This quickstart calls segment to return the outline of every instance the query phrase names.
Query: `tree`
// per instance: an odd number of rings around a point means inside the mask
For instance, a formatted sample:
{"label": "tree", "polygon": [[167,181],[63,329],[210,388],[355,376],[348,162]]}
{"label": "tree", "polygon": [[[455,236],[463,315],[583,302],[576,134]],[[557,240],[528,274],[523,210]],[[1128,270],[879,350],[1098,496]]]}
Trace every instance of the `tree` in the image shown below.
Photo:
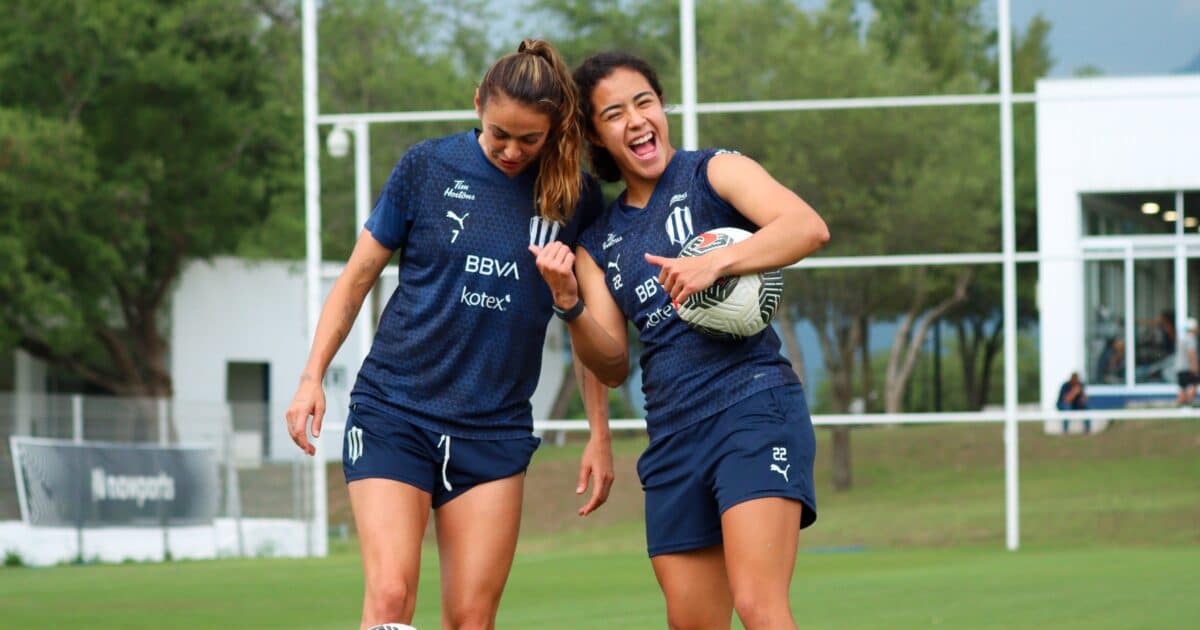
{"label": "tree", "polygon": [[0,281],[0,326],[20,348],[116,394],[162,396],[171,394],[162,307],[185,262],[231,250],[246,228],[260,222],[282,190],[274,174],[299,168],[292,151],[295,107],[279,99],[261,14],[250,2],[232,4],[213,0],[62,3],[16,0],[6,3],[0,23],[0,100],[2,111],[0,222],[4,227],[5,280]]}
{"label": "tree", "polygon": [[[1003,333],[1001,275],[996,267],[980,269],[968,290],[968,299],[946,317],[955,330],[967,409],[978,410],[990,401],[988,393],[992,391],[992,379],[996,373],[995,364],[1002,350]],[[1014,140],[1016,239],[1018,250],[1037,250],[1036,134],[1036,124],[1032,105],[1014,106]],[[1022,33],[1013,33],[1013,89],[1018,92],[1034,91],[1036,80],[1046,75],[1053,64],[1048,49],[1049,23],[1039,15],[1035,15]],[[1036,319],[1037,315],[1033,282],[1019,282],[1017,288],[1017,314],[1020,327]],[[998,89],[998,67],[988,67],[985,74],[993,83],[988,86],[989,90]]]}
{"label": "tree", "polygon": [[[475,0],[458,0],[450,4],[428,0],[332,0],[321,3],[318,19],[319,53],[318,57],[319,109],[325,114],[454,109],[471,109],[475,87],[496,52],[488,49],[482,24],[491,13]],[[322,149],[320,155],[322,226],[322,255],[325,260],[346,261],[361,228],[355,223],[354,159],[334,158]],[[303,258],[305,225],[302,178],[288,189],[295,197],[291,204],[275,206],[266,221],[245,236],[236,249],[240,255],[258,258]],[[375,124],[370,127],[371,166],[370,175],[372,195],[381,190],[392,168],[410,145],[425,139],[462,131],[467,122]],[[278,40],[279,57],[271,63],[280,80],[280,97],[299,114],[302,92],[300,25],[293,6],[273,11],[277,26],[268,33]],[[286,148],[297,162],[304,158],[299,140]],[[296,139],[302,137],[301,119],[294,118]],[[323,135],[332,129],[322,126]]]}

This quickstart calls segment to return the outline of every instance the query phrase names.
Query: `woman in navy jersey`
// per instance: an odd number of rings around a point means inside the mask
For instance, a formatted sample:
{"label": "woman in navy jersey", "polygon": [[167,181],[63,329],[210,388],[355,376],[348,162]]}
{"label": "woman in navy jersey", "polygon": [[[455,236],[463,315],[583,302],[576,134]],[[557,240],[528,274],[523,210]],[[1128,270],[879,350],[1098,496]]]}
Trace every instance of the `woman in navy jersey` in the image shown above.
{"label": "woman in navy jersey", "polygon": [[[597,184],[580,173],[581,135],[575,113],[578,98],[568,69],[549,43],[527,39],[516,52],[499,59],[484,76],[474,98],[482,129],[417,143],[398,162],[323,308],[309,358],[286,418],[292,438],[308,455],[315,453],[307,432],[319,436],[325,405],[322,376],[348,333],[364,299],[395,251],[400,248],[399,282],[382,315],[376,335],[353,388],[343,447],[343,464],[362,554],[365,588],[361,627],[408,628],[414,614],[422,538],[431,510],[436,514],[444,628],[492,628],[515,551],[522,503],[524,472],[539,441],[533,436],[530,399],[537,384],[547,324],[553,312],[553,299],[527,250],[557,242],[570,247],[602,208]],[[594,492],[579,514],[588,514],[605,501],[613,478],[605,386],[586,374],[581,377],[592,435],[581,461],[578,494],[591,482]]]}
{"label": "woman in navy jersey", "polygon": [[[586,60],[573,74],[580,93],[580,114],[596,174],[610,181],[623,180],[627,189],[581,237],[577,251],[559,242],[536,250],[539,270],[550,284],[557,307],[574,315],[569,325],[576,353],[610,387],[623,382],[629,373],[627,321],[634,325],[644,348],[641,359],[650,443],[637,465],[645,496],[648,551],[667,604],[668,621],[671,628],[728,628],[735,609],[746,628],[794,628],[788,597],[800,530],[816,520],[812,475],[815,440],[803,392],[772,328],[738,342],[704,337],[678,318],[672,306],[724,276],[785,267],[818,250],[830,237],[818,213],[749,158],[724,150],[683,151],[671,147],[659,82],[653,69],[641,59],[621,53],[601,53]],[[755,233],[746,240],[699,257],[677,258],[680,249],[694,234],[732,225]]]}

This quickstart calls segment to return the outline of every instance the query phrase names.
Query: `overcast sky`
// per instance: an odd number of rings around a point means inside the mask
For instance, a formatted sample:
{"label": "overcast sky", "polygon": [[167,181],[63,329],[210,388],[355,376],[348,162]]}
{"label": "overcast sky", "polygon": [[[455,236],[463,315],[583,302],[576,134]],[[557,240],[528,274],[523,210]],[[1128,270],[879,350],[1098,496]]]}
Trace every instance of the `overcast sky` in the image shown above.
{"label": "overcast sky", "polygon": [[[1020,31],[1038,11],[1053,24],[1050,35],[1051,53],[1056,62],[1051,76],[1070,76],[1076,69],[1086,65],[1098,66],[1106,75],[1143,75],[1175,73],[1195,62],[1200,54],[1200,0],[1012,0],[1011,9],[1015,27]],[[988,0],[994,8],[995,0]]]}
{"label": "overcast sky", "polygon": [[[1050,45],[1055,65],[1050,76],[1060,77],[1071,76],[1079,68],[1090,65],[1100,68],[1105,75],[1118,76],[1172,74],[1192,65],[1191,72],[1200,72],[1194,65],[1200,62],[1200,0],[1011,0],[1011,10],[1014,26],[1021,33],[1035,14],[1040,13],[1051,22]],[[504,44],[503,49],[520,29],[516,25],[528,0],[493,0],[492,7],[503,17],[493,21],[492,35]],[[990,23],[995,23],[997,0],[982,0]],[[797,0],[806,8],[820,8],[827,0]]]}

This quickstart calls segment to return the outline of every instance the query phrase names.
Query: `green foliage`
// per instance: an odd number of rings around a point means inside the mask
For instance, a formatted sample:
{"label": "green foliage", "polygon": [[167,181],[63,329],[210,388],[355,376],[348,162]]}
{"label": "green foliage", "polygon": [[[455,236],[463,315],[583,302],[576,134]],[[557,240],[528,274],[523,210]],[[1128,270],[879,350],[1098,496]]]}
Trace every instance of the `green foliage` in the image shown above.
{"label": "green foliage", "polygon": [[[458,0],[448,3],[429,0],[336,0],[320,3],[318,23],[319,47],[318,64],[319,110],[324,114],[394,111],[472,110],[475,86],[498,52],[489,47],[485,27],[494,12],[478,0]],[[288,203],[273,206],[268,217],[238,243],[237,254],[258,258],[301,258],[306,254],[302,168],[301,120],[296,117],[292,143],[285,148],[297,166],[287,189]],[[321,145],[320,154],[323,259],[346,260],[361,228],[356,219],[353,157],[333,158]],[[370,126],[370,201],[373,205],[391,170],[407,148],[421,140],[463,131],[471,122],[380,124]],[[281,99],[299,112],[302,100],[301,44],[298,19],[293,17],[271,32],[282,44],[276,65]],[[501,52],[515,52],[518,41],[514,35]],[[322,125],[322,141],[332,128]]]}
{"label": "green foliage", "polygon": [[20,567],[24,566],[24,560],[19,551],[12,549],[7,549],[4,554],[3,567]]}
{"label": "green foliage", "polygon": [[[984,405],[1003,405],[1003,355],[997,357],[993,368],[995,372],[989,381],[987,390],[978,401],[971,399],[971,391],[964,382],[965,373],[959,339],[954,335],[950,325],[943,323],[941,371],[941,411],[977,411]],[[904,411],[916,413],[936,411],[934,369],[932,352],[924,352],[919,360],[907,393]],[[853,392],[865,392],[868,412],[876,413],[884,411],[882,386],[890,349],[885,348],[871,353],[870,369],[873,387],[868,392],[862,381],[861,370],[852,375]],[[1039,361],[1018,360],[1018,390],[1021,402],[1038,401],[1040,393]],[[822,380],[811,396],[809,402],[814,413],[842,412],[836,407],[832,380]],[[1035,340],[1027,336],[1018,336],[1018,357],[1034,357],[1038,354]],[[998,326],[1000,322],[988,322]]]}
{"label": "green foliage", "polygon": [[164,394],[170,391],[161,314],[169,289],[186,261],[230,251],[247,228],[262,221],[276,199],[295,184],[280,174],[298,169],[294,151],[282,150],[294,141],[294,106],[278,98],[277,79],[269,63],[271,42],[254,4],[198,0],[170,3],[148,0],[63,3],[17,0],[6,4],[0,23],[0,130],[0,164],[0,222],[3,229],[4,280],[0,280],[0,328],[23,348],[118,394]]}

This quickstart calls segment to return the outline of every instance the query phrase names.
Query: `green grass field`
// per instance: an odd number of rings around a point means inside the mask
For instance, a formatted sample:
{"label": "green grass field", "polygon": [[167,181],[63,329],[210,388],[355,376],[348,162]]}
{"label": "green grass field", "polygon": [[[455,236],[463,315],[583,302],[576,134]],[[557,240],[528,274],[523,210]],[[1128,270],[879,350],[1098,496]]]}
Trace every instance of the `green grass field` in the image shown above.
{"label": "green grass field", "polygon": [[[1004,552],[1002,447],[999,426],[952,426],[855,430],[855,490],[837,495],[828,488],[828,453],[820,452],[817,470],[821,519],[804,533],[792,591],[795,611],[802,628],[897,628],[939,626],[962,628],[1200,628],[1200,424],[1179,422],[1124,423],[1103,434],[1084,438],[1049,438],[1028,425],[1021,431],[1022,550]],[[0,569],[0,627],[185,628],[354,628],[361,600],[361,576],[352,540],[336,543],[330,558],[315,560],[231,560],[140,565]],[[664,608],[642,547],[640,493],[631,468],[643,441],[631,437],[615,444],[618,483],[612,501],[592,519],[574,517],[573,483],[579,445],[542,449],[530,471],[522,541],[498,620],[500,628],[663,628]],[[438,628],[436,548],[426,551],[415,623],[420,628]],[[341,487],[332,485],[331,521],[347,518]]]}

